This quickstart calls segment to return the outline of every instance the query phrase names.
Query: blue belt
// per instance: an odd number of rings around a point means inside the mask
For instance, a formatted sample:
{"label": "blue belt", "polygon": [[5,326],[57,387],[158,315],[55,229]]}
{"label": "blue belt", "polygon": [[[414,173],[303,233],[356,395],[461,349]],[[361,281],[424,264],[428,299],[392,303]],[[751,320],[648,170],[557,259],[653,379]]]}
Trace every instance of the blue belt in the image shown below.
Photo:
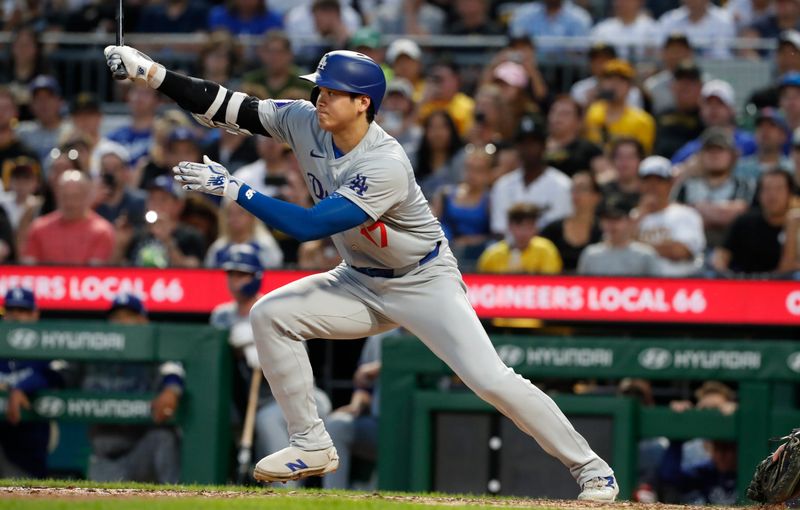
{"label": "blue belt", "polygon": [[441,242],[440,240],[433,249],[415,264],[403,268],[397,269],[372,268],[368,267],[360,267],[350,266],[355,270],[370,277],[391,278],[395,278],[403,276],[414,269],[423,265],[435,258],[439,253]]}

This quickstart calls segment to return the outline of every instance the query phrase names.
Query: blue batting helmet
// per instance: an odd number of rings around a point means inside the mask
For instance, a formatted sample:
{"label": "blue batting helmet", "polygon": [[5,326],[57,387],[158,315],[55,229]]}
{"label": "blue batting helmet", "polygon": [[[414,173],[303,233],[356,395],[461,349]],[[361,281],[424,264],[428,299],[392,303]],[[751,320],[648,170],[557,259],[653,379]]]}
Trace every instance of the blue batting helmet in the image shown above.
{"label": "blue batting helmet", "polygon": [[[370,98],[376,114],[378,111],[386,90],[386,81],[383,71],[380,66],[367,56],[357,52],[346,50],[339,50],[326,53],[320,60],[315,73],[300,76],[300,78],[311,82],[320,87],[324,87],[340,91],[366,95]],[[316,87],[311,97],[312,103],[315,103],[319,92]]]}
{"label": "blue batting helmet", "polygon": [[223,253],[221,267],[226,271],[237,271],[245,273],[251,273],[253,277],[251,281],[238,290],[245,296],[253,296],[258,292],[261,286],[263,275],[263,267],[259,258],[257,248],[251,244],[233,244]]}

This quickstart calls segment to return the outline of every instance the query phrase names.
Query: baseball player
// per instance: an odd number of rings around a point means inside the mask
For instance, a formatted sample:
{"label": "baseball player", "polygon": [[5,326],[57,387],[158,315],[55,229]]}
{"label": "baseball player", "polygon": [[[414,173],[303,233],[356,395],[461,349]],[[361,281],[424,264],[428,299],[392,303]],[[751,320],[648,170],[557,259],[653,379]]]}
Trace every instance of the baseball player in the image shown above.
{"label": "baseball player", "polygon": [[502,363],[468,300],[460,272],[441,229],[415,181],[411,165],[400,145],[373,121],[387,88],[381,67],[364,55],[349,51],[332,51],[323,56],[314,73],[300,77],[315,84],[310,100],[261,100],[207,81],[174,73],[130,46],[108,46],[104,52],[111,72],[123,71],[132,79],[165,93],[204,124],[240,133],[265,135],[290,144],[298,159],[315,206],[305,208],[262,195],[205,156],[203,163],[181,162],[173,171],[185,189],[229,197],[270,226],[303,241],[331,236],[344,262],[329,272],[308,276],[263,296],[249,312],[261,366],[287,421],[291,445],[258,461],[253,476],[262,481],[284,481],[333,472],[338,466],[338,456],[314,404],[312,370],[302,340],[361,338],[402,326],[419,338],[459,376],[475,393],[501,411],[569,469],[581,488],[579,499],[613,501],[619,490],[611,468],[590,447],[549,397]]}

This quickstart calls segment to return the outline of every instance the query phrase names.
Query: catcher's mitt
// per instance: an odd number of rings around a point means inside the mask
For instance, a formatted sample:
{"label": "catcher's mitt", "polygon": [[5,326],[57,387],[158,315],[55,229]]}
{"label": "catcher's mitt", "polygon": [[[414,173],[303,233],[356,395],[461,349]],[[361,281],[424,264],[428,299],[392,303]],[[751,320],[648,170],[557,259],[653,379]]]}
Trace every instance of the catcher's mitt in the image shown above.
{"label": "catcher's mitt", "polygon": [[787,440],[775,452],[759,463],[746,492],[747,497],[754,501],[765,503],[782,503],[800,494],[800,428],[793,430],[791,434],[775,440]]}

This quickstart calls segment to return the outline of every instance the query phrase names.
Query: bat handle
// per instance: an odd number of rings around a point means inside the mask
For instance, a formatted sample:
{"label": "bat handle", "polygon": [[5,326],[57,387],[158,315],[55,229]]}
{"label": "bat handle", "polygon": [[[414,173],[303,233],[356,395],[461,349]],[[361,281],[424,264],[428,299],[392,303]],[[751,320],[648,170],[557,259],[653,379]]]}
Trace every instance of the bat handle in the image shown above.
{"label": "bat handle", "polygon": [[120,81],[128,78],[128,74],[124,67],[125,66],[120,66],[117,70],[113,72],[113,78]]}

